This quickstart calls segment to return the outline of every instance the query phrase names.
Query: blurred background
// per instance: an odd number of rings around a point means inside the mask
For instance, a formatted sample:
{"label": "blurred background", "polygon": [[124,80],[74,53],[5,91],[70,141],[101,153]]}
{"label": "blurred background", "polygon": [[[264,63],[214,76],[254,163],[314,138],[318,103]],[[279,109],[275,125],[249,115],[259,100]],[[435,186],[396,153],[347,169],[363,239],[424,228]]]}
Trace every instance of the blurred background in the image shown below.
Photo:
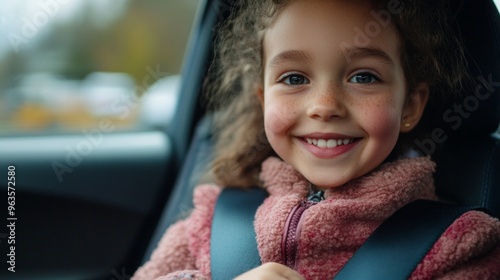
{"label": "blurred background", "polygon": [[199,1],[195,0],[18,0],[0,2],[0,135],[80,132],[85,129],[96,128],[102,120],[111,120],[115,130],[128,130],[164,128],[174,112],[182,60]]}
{"label": "blurred background", "polygon": [[[161,128],[165,128],[174,112],[181,64],[199,0],[17,0],[0,2],[0,135],[80,132],[84,129],[99,127],[100,120],[112,121],[113,131]],[[498,7],[500,0],[494,0]]]}

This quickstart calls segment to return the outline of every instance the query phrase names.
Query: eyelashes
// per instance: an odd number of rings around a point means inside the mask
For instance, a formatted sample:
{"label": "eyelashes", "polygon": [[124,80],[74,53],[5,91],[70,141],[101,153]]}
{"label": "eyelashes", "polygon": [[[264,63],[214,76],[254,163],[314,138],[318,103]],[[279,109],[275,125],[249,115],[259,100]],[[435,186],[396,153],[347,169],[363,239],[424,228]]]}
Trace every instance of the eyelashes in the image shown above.
{"label": "eyelashes", "polygon": [[352,83],[367,84],[371,84],[382,81],[381,80],[380,77],[370,72],[361,72],[352,76],[347,80]]}
{"label": "eyelashes", "polygon": [[[347,80],[349,83],[364,84],[368,85],[380,82],[382,81],[380,77],[372,72],[366,71],[362,71],[350,76]],[[296,86],[310,83],[310,81],[305,75],[295,72],[289,72],[280,76],[277,80],[278,83],[282,83],[286,85],[292,86]]]}
{"label": "eyelashes", "polygon": [[297,85],[308,84],[311,82],[305,76],[299,73],[296,73],[292,72],[290,73],[286,73],[279,77],[277,81],[280,83],[283,83],[287,85],[293,85],[291,86]]}

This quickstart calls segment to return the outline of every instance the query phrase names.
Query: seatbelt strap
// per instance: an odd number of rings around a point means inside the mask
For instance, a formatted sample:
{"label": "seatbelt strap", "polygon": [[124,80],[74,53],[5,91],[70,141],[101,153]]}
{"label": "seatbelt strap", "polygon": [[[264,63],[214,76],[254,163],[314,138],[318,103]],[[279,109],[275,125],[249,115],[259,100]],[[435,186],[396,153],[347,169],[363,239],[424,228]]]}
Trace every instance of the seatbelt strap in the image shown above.
{"label": "seatbelt strap", "polygon": [[438,239],[451,224],[464,213],[471,210],[486,210],[473,207],[465,207],[427,200],[417,200],[403,207],[382,223],[358,250],[339,273],[335,276],[333,280],[358,279],[368,280],[373,279],[408,279],[413,272]]}
{"label": "seatbelt strap", "polygon": [[210,247],[212,279],[219,280],[229,280],[234,278],[239,275],[260,265],[260,257],[258,251],[254,226],[254,219],[257,208],[262,204],[268,193],[263,189],[256,188],[245,190],[234,188],[226,188],[222,190],[215,207],[211,231],[211,243]]}
{"label": "seatbelt strap", "polygon": [[[465,207],[427,200],[417,200],[403,207],[382,223],[358,250],[339,273],[335,276],[334,280],[357,279],[369,280],[374,279],[408,279],[411,274],[429,251],[437,240],[454,221],[467,211],[476,210],[487,211],[478,207]],[[211,261],[212,279],[222,280],[231,279],[260,265],[260,260],[253,223],[256,210],[268,194],[262,189],[245,190],[226,188],[221,193],[218,199],[213,218],[211,240]]]}

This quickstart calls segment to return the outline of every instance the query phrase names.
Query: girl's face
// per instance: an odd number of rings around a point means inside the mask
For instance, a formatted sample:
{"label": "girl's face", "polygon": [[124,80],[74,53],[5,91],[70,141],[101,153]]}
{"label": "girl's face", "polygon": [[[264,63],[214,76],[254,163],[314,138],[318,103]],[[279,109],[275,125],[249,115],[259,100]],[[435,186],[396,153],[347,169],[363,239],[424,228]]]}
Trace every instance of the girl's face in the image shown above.
{"label": "girl's face", "polygon": [[257,92],[264,108],[265,130],[271,146],[282,159],[292,165],[313,184],[323,189],[339,186],[372,170],[384,161],[396,144],[399,133],[411,130],[419,120],[428,97],[428,87],[421,83],[411,95],[406,94],[405,78],[400,59],[400,42],[396,29],[389,22],[378,21],[374,14],[379,11],[372,8],[370,1],[316,0],[292,0],[266,32],[263,45],[264,87]]}

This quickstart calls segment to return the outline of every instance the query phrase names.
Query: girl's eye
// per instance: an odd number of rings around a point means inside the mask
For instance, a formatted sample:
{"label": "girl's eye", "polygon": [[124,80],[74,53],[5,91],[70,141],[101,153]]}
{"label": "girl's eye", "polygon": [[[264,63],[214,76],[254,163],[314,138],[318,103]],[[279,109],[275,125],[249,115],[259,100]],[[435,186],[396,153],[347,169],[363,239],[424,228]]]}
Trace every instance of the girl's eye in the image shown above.
{"label": "girl's eye", "polygon": [[376,76],[374,74],[368,73],[359,73],[350,78],[349,82],[354,83],[369,84],[374,83],[380,81],[380,79]]}
{"label": "girl's eye", "polygon": [[287,85],[297,85],[308,84],[309,82],[309,80],[302,75],[298,74],[289,74],[291,75],[286,75],[278,80],[281,82],[285,83]]}

